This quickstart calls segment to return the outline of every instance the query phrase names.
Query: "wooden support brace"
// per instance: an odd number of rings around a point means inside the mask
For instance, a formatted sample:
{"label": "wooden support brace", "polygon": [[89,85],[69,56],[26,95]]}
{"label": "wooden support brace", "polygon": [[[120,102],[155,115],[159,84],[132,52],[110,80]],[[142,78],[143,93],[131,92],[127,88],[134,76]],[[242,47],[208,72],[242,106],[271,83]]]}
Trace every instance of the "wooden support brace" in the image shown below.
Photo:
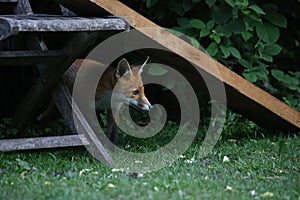
{"label": "wooden support brace", "polygon": [[[216,61],[214,61],[217,68],[210,68],[211,65],[207,62],[209,59],[207,55],[189,44],[180,39],[136,12],[117,0],[89,0],[111,14],[124,17],[128,19],[131,26],[139,31],[159,44],[187,60],[217,79],[217,81],[221,81],[225,84],[227,95],[227,103],[230,108],[237,112],[243,114],[255,122],[267,128],[273,128],[285,130],[300,130],[300,113],[261,89],[252,84],[224,66]],[[148,27],[156,28],[156,31],[149,31]],[[221,74],[220,78],[217,74]]]}
{"label": "wooden support brace", "polygon": [[[113,161],[90,125],[87,121],[84,116],[75,102],[72,102],[72,97],[66,85],[61,81],[57,88],[53,91],[52,96],[55,103],[58,109],[67,123],[72,132],[75,133],[79,131],[79,134],[82,135],[82,133],[85,137],[83,141],[86,140],[88,141],[89,145],[86,145],[92,153],[94,157],[103,162],[113,167]],[[74,122],[78,122],[75,125]]]}

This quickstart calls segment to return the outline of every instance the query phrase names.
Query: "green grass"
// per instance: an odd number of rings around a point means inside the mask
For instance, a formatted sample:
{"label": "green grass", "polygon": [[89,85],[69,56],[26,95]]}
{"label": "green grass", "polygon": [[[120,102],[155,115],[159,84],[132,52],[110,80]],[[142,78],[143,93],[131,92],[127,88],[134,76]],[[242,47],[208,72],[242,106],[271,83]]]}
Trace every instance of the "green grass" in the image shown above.
{"label": "green grass", "polygon": [[[300,136],[293,136],[276,136],[265,138],[242,138],[234,140],[222,139],[207,157],[199,159],[197,157],[200,143],[196,142],[188,149],[183,158],[178,159],[170,166],[157,171],[146,173],[138,177],[134,174],[123,172],[113,172],[110,168],[103,165],[94,160],[85,149],[71,149],[44,151],[0,153],[0,199],[111,199],[300,199]],[[229,159],[224,163],[224,157]]]}

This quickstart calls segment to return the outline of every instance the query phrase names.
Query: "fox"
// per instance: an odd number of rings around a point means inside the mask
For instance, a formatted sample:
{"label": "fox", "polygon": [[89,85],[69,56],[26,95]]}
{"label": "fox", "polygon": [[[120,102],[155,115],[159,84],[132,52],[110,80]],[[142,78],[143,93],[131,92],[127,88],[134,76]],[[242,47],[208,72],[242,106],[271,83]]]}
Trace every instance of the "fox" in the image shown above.
{"label": "fox", "polygon": [[[122,58],[118,63],[116,67],[109,66],[104,70],[106,66],[99,62],[93,60],[87,59],[77,59],[66,72],[63,76],[63,81],[71,93],[73,88],[77,74],[80,68],[101,68],[104,72],[101,77],[96,88],[95,100],[95,104],[96,112],[99,112],[105,110],[107,111],[107,134],[109,137],[109,139],[112,143],[117,144],[118,138],[118,126],[117,126],[120,109],[124,104],[128,104],[132,107],[140,111],[150,111],[153,107],[149,101],[145,94],[144,85],[142,79],[142,73],[145,65],[147,64],[149,58],[148,56],[146,60],[143,64],[135,66],[136,65],[130,65],[126,58]],[[109,97],[113,96],[114,94],[121,95],[123,99],[118,102],[116,106],[113,106],[109,103],[111,102]],[[106,100],[109,99],[109,102]]]}

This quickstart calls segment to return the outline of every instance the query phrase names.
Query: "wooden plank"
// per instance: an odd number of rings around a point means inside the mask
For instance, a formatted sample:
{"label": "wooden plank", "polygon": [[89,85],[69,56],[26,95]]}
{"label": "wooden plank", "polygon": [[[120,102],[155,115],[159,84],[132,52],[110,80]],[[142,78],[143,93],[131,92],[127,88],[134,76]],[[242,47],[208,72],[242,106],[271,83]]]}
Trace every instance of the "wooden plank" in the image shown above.
{"label": "wooden plank", "polygon": [[28,14],[32,14],[33,12],[31,8],[31,6],[29,0],[18,0],[17,13],[19,14],[23,14],[27,15]]}
{"label": "wooden plank", "polygon": [[[285,104],[266,92],[252,84],[224,66],[216,61],[214,61],[217,66],[217,71],[215,68],[211,68],[211,61],[207,55],[179,38],[171,34],[164,29],[131,9],[119,1],[117,0],[89,0],[113,15],[122,16],[128,19],[132,27],[138,30],[143,34],[150,38],[154,41],[186,59],[188,61],[194,64],[207,73],[218,80],[224,82],[227,92],[228,90],[227,96],[229,101],[227,102],[228,106],[238,112],[246,114],[252,120],[268,128],[276,127],[280,129],[281,125],[283,129],[287,128],[294,129],[300,129],[300,113]],[[244,105],[240,106],[235,105],[239,104],[239,100],[243,100]],[[151,29],[144,29],[150,27],[154,28],[157,30]],[[221,77],[217,76],[220,72]],[[260,113],[255,112],[259,109]],[[248,109],[250,106],[251,110]]]}
{"label": "wooden plank", "polygon": [[0,3],[18,3],[20,1],[18,0],[0,0]]}
{"label": "wooden plank", "polygon": [[51,148],[72,147],[80,146],[85,145],[89,145],[89,143],[85,136],[86,135],[81,134],[79,135],[72,135],[58,136],[44,137],[28,138],[14,139],[10,139],[0,140],[0,151],[5,151],[24,150],[42,149]]}
{"label": "wooden plank", "polygon": [[35,51],[31,50],[32,51],[0,51],[0,66],[24,66],[40,64],[44,63],[45,64],[56,64],[61,63],[67,58],[68,54],[66,51],[60,50]]}
{"label": "wooden plank", "polygon": [[129,26],[127,21],[125,19],[116,17],[112,18],[94,18],[72,17],[68,17],[48,15],[13,15],[9,16],[0,16],[0,30],[1,34],[0,37],[0,41],[12,35],[16,35],[20,32],[72,32],[95,31],[106,31],[117,30],[121,31],[128,30]]}

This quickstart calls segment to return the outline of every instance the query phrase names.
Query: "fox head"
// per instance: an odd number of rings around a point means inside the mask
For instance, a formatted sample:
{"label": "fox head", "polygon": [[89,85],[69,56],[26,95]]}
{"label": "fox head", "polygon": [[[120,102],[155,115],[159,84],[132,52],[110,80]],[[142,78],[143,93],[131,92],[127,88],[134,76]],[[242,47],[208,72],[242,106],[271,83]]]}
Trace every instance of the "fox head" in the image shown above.
{"label": "fox head", "polygon": [[137,109],[145,111],[149,111],[152,107],[152,106],[145,95],[144,90],[141,74],[143,72],[143,68],[146,64],[148,60],[149,56],[147,59],[142,65],[138,66],[131,66],[125,58],[121,59],[118,64],[116,69],[115,74],[117,80],[117,84],[115,86],[114,91],[118,93],[120,93],[125,96],[126,100],[128,101],[130,105]]}

